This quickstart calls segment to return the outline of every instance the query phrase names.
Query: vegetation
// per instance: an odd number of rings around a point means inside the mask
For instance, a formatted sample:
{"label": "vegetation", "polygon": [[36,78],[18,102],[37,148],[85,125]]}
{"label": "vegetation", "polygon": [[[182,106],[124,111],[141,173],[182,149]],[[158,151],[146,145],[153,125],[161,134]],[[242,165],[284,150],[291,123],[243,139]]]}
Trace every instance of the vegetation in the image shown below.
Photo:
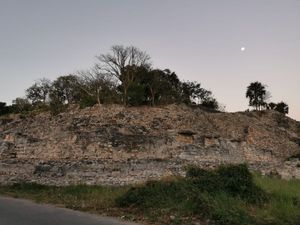
{"label": "vegetation", "polygon": [[284,114],[284,115],[289,113],[289,106],[284,102],[280,102],[276,104],[276,103],[271,102],[271,103],[268,104],[268,109],[274,110],[279,112],[283,114]]}
{"label": "vegetation", "polygon": [[260,110],[264,109],[273,110],[277,111],[283,114],[288,114],[289,110],[289,106],[284,102],[282,101],[278,103],[270,102],[272,103],[267,103],[267,100],[269,100],[271,96],[269,92],[266,90],[266,86],[261,83],[257,81],[250,83],[250,84],[247,88],[246,94],[246,98],[249,98],[249,106],[251,106],[255,108],[255,110]]}
{"label": "vegetation", "polygon": [[10,111],[9,107],[7,107],[5,102],[0,102],[0,115],[4,115],[10,113]]}
{"label": "vegetation", "polygon": [[[26,98],[16,98],[11,106],[6,106],[6,103],[0,103],[0,116],[12,113],[27,113],[34,110],[50,110],[53,114],[57,114],[63,111],[71,104],[76,104],[82,107],[88,107],[96,105],[116,103],[117,104],[122,103],[126,106],[132,106],[147,105],[152,106],[179,103],[201,106],[209,111],[223,110],[223,108],[213,96],[212,92],[202,87],[201,84],[195,81],[180,81],[176,73],[168,69],[154,69],[151,64],[151,59],[147,52],[143,51],[136,47],[132,46],[113,45],[109,53],[105,54],[101,54],[96,57],[97,61],[91,69],[79,71],[77,74],[71,74],[58,77],[55,81],[51,81],[45,78],[41,79],[36,82],[26,90]],[[256,110],[268,109],[277,111],[285,115],[289,113],[289,107],[285,102],[273,103],[266,103],[270,97],[270,93],[266,90],[266,86],[257,81],[252,83],[247,87],[246,96],[249,100],[249,106],[252,106]]]}
{"label": "vegetation", "polygon": [[253,106],[256,110],[260,110],[264,107],[266,106],[266,99],[267,95],[266,86],[257,81],[255,82],[249,83],[251,84],[247,87],[246,96],[248,99],[249,97],[249,106]]}
{"label": "vegetation", "polygon": [[136,47],[132,46],[125,47],[121,45],[116,45],[111,47],[111,52],[97,56],[97,63],[90,69],[73,74],[62,76],[53,81],[44,78],[36,82],[26,90],[26,98],[17,98],[11,106],[0,105],[0,115],[11,113],[22,113],[38,109],[51,110],[52,114],[57,114],[65,110],[71,104],[77,104],[83,107],[105,104],[116,103],[122,103],[127,106],[152,105],[150,106],[180,103],[199,105],[215,110],[219,109],[219,104],[210,91],[206,90],[198,82],[180,81],[176,73],[169,70],[153,69],[150,62],[150,56],[145,52]]}
{"label": "vegetation", "polygon": [[92,186],[83,185],[69,186],[64,186],[60,187],[56,186],[50,186],[35,184],[25,183],[20,184],[16,184],[9,186],[0,186],[0,194],[10,196],[17,198],[22,198],[31,199],[39,203],[49,203],[58,205],[62,205],[68,208],[75,209],[83,211],[91,211],[95,212],[99,211],[103,212],[108,209],[115,207],[115,199],[123,195],[128,189],[128,187],[114,187]]}
{"label": "vegetation", "polygon": [[278,178],[266,177],[258,175],[253,176],[244,164],[234,166],[222,166],[213,172],[194,167],[188,168],[186,177],[172,177],[157,181],[150,181],[144,184],[130,187],[126,186],[118,187],[84,186],[86,185],[62,187],[46,186],[34,184],[18,184],[0,187],[0,193],[16,197],[24,197],[41,202],[53,203],[80,210],[97,212],[117,216],[125,216],[129,219],[140,220],[145,219],[152,224],[194,224],[197,220],[208,224],[231,225],[297,225],[300,220],[300,180],[285,181]]}

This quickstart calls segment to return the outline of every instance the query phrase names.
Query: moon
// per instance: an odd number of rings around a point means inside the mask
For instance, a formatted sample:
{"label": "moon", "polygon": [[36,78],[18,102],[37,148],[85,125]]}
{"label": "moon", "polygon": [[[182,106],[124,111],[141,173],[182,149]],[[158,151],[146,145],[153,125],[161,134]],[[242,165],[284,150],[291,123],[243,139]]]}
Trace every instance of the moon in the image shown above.
{"label": "moon", "polygon": [[241,49],[240,49],[242,52],[246,50],[246,48],[245,47],[241,47]]}

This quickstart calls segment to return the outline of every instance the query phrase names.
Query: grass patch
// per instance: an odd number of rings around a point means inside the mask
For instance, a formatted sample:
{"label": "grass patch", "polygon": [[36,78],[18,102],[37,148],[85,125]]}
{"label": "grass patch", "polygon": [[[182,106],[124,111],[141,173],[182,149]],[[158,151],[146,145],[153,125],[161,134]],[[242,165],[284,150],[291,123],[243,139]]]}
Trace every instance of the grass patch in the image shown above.
{"label": "grass patch", "polygon": [[142,185],[117,187],[89,186],[84,185],[63,187],[47,186],[32,184],[20,184],[0,187],[0,194],[32,199],[38,202],[43,202],[55,204],[78,210],[96,212],[108,215],[119,216],[127,215],[127,219],[145,220],[149,223],[156,224],[194,224],[199,221],[203,224],[228,225],[300,225],[300,180],[285,181],[280,179],[251,174],[245,165],[237,165],[235,166],[223,166],[213,171],[208,171],[195,167],[188,168],[186,177],[174,177],[157,181],[150,181]]}
{"label": "grass patch", "polygon": [[172,223],[172,216],[176,218],[195,218],[201,220],[206,219],[213,220],[216,224],[225,225],[231,225],[256,224],[256,218],[249,213],[250,208],[258,208],[269,201],[269,195],[253,182],[253,178],[246,165],[239,165],[235,166],[221,166],[217,171],[208,171],[193,167],[188,169],[186,178],[178,178],[173,180],[163,181],[151,181],[140,187],[133,187],[124,195],[117,199],[117,204],[121,207],[126,207],[139,209],[143,213],[147,215],[151,218],[161,218],[170,215],[164,222],[168,224]]}
{"label": "grass patch", "polygon": [[28,184],[24,183],[22,184],[16,184],[9,186],[4,186],[0,187],[0,194],[9,196],[17,198],[22,198],[31,199],[37,202],[42,203],[49,203],[83,211],[90,211],[94,212],[106,210],[115,207],[115,199],[125,194],[128,189],[127,187],[117,187],[97,186],[93,186],[81,185],[61,187],[55,186],[48,186],[36,184]]}

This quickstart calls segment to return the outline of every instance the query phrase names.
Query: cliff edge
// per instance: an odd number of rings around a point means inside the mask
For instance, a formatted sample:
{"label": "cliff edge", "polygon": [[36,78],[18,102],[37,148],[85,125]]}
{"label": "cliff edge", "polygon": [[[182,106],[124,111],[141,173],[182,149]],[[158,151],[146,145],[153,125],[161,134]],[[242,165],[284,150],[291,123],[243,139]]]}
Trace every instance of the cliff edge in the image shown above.
{"label": "cliff edge", "polygon": [[161,107],[125,107],[118,105],[103,105],[101,108],[97,107],[81,109],[75,107],[54,117],[48,113],[40,113],[36,115],[5,117],[0,118],[0,183],[5,184],[17,182],[35,182],[44,184],[63,185],[83,183],[88,184],[103,184],[116,185],[141,182],[150,179],[173,175],[183,175],[187,165],[193,164],[207,168],[212,168],[221,164],[232,163],[247,163],[252,170],[258,170],[265,174],[274,173],[284,178],[300,178],[300,122],[290,119],[277,112],[271,111],[226,113],[213,113],[183,105],[172,105]]}

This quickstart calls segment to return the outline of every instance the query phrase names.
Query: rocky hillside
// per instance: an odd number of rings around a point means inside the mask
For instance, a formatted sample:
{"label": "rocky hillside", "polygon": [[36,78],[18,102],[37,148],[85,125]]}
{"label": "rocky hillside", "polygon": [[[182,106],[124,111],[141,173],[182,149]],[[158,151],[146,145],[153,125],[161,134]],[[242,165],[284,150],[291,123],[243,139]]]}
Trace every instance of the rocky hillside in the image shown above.
{"label": "rocky hillside", "polygon": [[214,167],[223,163],[248,163],[251,169],[259,170],[263,173],[274,173],[286,178],[295,177],[300,178],[300,123],[276,112],[211,113],[197,108],[173,105],[152,108],[148,107],[126,108],[119,105],[106,106],[82,109],[73,108],[67,112],[55,116],[45,113],[23,117],[18,116],[12,117],[0,118],[0,183],[29,182],[64,185],[77,183],[96,184],[123,184],[137,182],[166,176],[183,174],[187,165],[194,164],[205,167]]}

